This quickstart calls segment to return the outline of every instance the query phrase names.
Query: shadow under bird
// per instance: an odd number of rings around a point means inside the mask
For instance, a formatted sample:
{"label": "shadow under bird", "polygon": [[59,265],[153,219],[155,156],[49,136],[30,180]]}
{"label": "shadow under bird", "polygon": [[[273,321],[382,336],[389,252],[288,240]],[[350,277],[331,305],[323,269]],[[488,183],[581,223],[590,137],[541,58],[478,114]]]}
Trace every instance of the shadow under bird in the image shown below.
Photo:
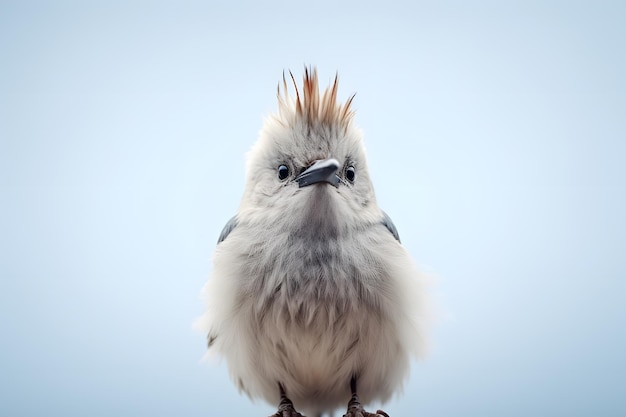
{"label": "shadow under bird", "polygon": [[212,275],[202,291],[208,308],[196,325],[208,336],[209,353],[214,352],[226,358],[231,377],[241,391],[253,398],[262,398],[279,407],[274,417],[299,417],[299,409],[312,417],[328,413],[348,403],[346,417],[386,416],[385,412],[367,413],[361,405],[374,401],[385,402],[400,389],[408,374],[411,357],[424,354],[427,309],[426,284],[401,242],[398,233],[390,218],[378,207],[369,174],[361,132],[353,122],[352,97],[343,104],[337,101],[338,78],[321,94],[316,69],[305,69],[303,84],[300,89],[291,75],[295,92],[290,95],[285,77],[278,91],[278,113],[267,117],[256,143],[248,154],[246,185],[238,212],[224,227],[214,254]]}

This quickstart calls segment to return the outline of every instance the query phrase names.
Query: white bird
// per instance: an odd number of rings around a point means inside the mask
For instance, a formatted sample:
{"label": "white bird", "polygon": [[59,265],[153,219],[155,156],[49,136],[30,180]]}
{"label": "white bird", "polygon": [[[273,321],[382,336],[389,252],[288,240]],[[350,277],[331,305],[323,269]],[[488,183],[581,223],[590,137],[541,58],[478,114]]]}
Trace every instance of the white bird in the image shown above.
{"label": "white bird", "polygon": [[386,415],[382,410],[373,415],[363,409],[361,402],[386,401],[400,389],[408,374],[411,355],[420,356],[425,350],[427,305],[426,284],[404,247],[390,218],[378,207],[368,169],[361,131],[353,123],[352,96],[344,105],[337,101],[338,78],[320,95],[316,69],[306,69],[301,92],[292,76],[296,97],[290,96],[284,74],[283,91],[278,87],[278,113],[266,118],[257,142],[248,154],[246,185],[238,212],[223,229],[214,254],[212,275],[202,291],[208,308],[197,324],[208,336],[208,349],[225,357],[232,378],[242,392],[280,406],[274,417],[300,417],[296,408],[315,416],[331,412],[348,401],[347,417]]}

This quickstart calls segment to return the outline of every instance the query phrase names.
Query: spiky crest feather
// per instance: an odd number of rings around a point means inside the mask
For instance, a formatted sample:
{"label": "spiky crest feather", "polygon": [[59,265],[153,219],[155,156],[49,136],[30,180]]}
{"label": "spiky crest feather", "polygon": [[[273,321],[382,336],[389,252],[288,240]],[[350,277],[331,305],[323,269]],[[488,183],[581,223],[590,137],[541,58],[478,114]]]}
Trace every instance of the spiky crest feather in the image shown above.
{"label": "spiky crest feather", "polygon": [[281,92],[280,82],[277,89],[277,96],[281,118],[290,116],[301,120],[310,126],[321,124],[347,129],[353,118],[354,112],[350,106],[356,94],[352,94],[346,102],[342,104],[337,102],[338,82],[338,74],[336,74],[332,85],[325,89],[320,100],[320,92],[318,80],[317,69],[313,67],[305,67],[302,89],[302,96],[291,70],[289,74],[295,91],[295,99],[290,96],[287,80],[283,71],[283,88]]}

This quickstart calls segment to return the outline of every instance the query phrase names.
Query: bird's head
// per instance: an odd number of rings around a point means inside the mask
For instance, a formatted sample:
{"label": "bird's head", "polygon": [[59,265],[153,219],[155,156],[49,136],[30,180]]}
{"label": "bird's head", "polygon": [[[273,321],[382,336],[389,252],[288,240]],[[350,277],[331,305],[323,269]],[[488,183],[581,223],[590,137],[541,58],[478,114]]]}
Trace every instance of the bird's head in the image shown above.
{"label": "bird's head", "polygon": [[373,188],[368,171],[361,131],[353,123],[352,96],[344,104],[337,102],[338,78],[324,91],[320,93],[316,69],[305,69],[302,88],[298,88],[293,76],[289,73],[295,91],[293,95],[289,95],[286,77],[278,88],[278,113],[270,116],[265,121],[258,140],[249,153],[248,158],[246,186],[239,214],[241,222],[248,219],[282,227],[289,231],[300,230],[311,236],[330,236],[343,233],[380,220],[380,211],[376,203]]}

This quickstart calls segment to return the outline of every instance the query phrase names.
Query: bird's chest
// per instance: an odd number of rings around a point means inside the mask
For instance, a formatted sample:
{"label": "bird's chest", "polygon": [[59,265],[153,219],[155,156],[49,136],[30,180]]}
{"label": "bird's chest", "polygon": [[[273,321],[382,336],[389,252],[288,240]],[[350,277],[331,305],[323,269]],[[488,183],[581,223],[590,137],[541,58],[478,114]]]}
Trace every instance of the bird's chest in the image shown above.
{"label": "bird's chest", "polygon": [[302,240],[292,239],[282,245],[270,245],[254,251],[246,257],[247,268],[242,278],[243,298],[251,308],[256,321],[264,326],[269,319],[269,325],[309,331],[327,329],[334,326],[350,314],[360,314],[376,310],[380,304],[379,296],[384,293],[385,279],[385,272],[375,252],[355,239]]}
{"label": "bird's chest", "polygon": [[346,367],[339,375],[349,375],[358,369],[359,358],[367,357],[375,344],[362,342],[377,339],[386,326],[383,296],[387,292],[385,288],[385,270],[374,250],[368,248],[355,238],[349,242],[338,240],[285,242],[254,251],[246,256],[249,268],[241,279],[248,288],[242,294],[240,316],[253,331],[244,333],[252,337],[251,344],[256,347],[254,351],[273,369],[288,369],[295,381],[309,381],[311,386],[318,386],[318,382],[336,375],[339,367]]}

